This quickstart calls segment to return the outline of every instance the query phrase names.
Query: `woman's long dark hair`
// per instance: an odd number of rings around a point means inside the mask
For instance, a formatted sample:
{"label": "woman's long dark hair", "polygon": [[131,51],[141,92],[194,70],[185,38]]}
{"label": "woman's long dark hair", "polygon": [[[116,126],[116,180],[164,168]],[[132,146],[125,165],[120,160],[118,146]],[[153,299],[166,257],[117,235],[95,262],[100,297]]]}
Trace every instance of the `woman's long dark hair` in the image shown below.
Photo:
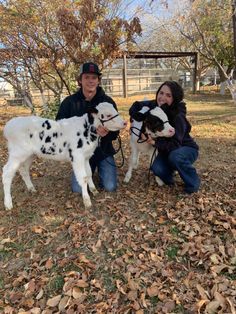
{"label": "woman's long dark hair", "polygon": [[157,101],[157,96],[162,87],[166,85],[167,86],[170,88],[172,95],[173,99],[173,103],[170,105],[162,105],[161,107],[166,113],[169,119],[170,123],[172,122],[173,123],[175,119],[175,118],[179,111],[178,104],[183,100],[184,96],[184,92],[182,87],[175,81],[166,81],[162,84],[161,84],[156,93],[156,103]]}

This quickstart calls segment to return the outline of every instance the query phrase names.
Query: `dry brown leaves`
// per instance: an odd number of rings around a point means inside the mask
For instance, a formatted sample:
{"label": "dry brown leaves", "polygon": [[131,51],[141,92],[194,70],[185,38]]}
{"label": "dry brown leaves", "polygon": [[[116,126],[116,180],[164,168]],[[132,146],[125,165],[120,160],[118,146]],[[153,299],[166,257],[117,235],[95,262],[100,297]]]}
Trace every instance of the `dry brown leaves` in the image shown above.
{"label": "dry brown leaves", "polygon": [[[134,173],[133,180],[128,186],[122,183],[127,165],[119,170],[119,190],[115,193],[106,193],[102,191],[93,201],[94,207],[90,211],[84,209],[80,197],[71,193],[69,187],[70,165],[36,160],[32,168],[33,177],[38,193],[33,195],[27,192],[18,176],[15,180],[13,186],[15,209],[7,213],[1,205],[0,239],[0,312],[5,314],[22,313],[42,314],[61,313],[144,313],[222,313],[235,313],[236,287],[236,264],[235,227],[236,189],[234,143],[223,139],[220,144],[221,150],[216,157],[214,149],[215,140],[208,139],[207,149],[203,148],[200,159],[197,165],[202,181],[201,191],[189,197],[182,197],[182,181],[176,176],[176,186],[172,188],[167,187],[157,188],[152,177],[147,185],[147,164],[142,158],[140,168]],[[129,154],[127,133],[122,135],[126,161]],[[1,139],[1,160],[2,166],[6,159],[6,148]]]}

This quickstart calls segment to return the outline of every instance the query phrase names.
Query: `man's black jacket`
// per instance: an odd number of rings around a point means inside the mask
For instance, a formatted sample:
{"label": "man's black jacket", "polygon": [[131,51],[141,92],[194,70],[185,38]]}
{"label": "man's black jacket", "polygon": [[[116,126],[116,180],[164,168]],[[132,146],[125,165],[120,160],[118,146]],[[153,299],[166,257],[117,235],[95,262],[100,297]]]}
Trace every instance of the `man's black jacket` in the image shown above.
{"label": "man's black jacket", "polygon": [[[117,111],[117,106],[111,97],[107,96],[102,88],[98,86],[96,95],[89,101],[85,100],[85,96],[84,96],[81,87],[76,93],[65,98],[62,102],[59,108],[58,112],[56,116],[56,120],[58,120],[75,116],[81,116],[86,113],[89,107],[96,107],[99,103],[104,102],[108,102],[112,104]],[[105,159],[107,156],[114,155],[115,151],[111,142],[116,139],[120,131],[113,132],[115,131],[110,131],[105,137],[101,137],[100,146],[95,150],[93,158],[97,161]]]}

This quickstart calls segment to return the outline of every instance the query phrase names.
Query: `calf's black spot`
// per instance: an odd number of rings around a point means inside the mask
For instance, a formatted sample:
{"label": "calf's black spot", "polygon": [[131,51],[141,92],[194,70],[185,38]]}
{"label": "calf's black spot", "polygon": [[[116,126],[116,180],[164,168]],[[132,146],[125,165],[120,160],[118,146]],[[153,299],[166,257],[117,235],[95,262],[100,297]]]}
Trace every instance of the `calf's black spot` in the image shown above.
{"label": "calf's black spot", "polygon": [[89,129],[89,125],[87,121],[88,120],[85,120],[84,127],[84,133],[83,134],[86,139],[88,136]]}
{"label": "calf's black spot", "polygon": [[73,158],[72,149],[68,149],[70,160],[71,158],[71,162],[73,162]]}
{"label": "calf's black spot", "polygon": [[40,149],[40,151],[44,154],[46,154],[46,149],[43,145]]}
{"label": "calf's black spot", "polygon": [[45,140],[45,143],[47,143],[51,142],[51,137],[49,136],[47,136]]}
{"label": "calf's black spot", "polygon": [[97,138],[97,135],[96,135],[92,133],[90,133],[90,139],[93,143]]}
{"label": "calf's black spot", "polygon": [[55,148],[51,146],[47,148],[43,145],[44,146],[41,146],[40,150],[43,154],[54,155],[55,155]]}
{"label": "calf's black spot", "polygon": [[78,140],[77,148],[81,148],[83,146],[83,142],[81,138]]}
{"label": "calf's black spot", "polygon": [[51,125],[49,121],[47,120],[45,120],[42,125],[42,127],[46,127],[46,128],[48,131],[51,127]]}

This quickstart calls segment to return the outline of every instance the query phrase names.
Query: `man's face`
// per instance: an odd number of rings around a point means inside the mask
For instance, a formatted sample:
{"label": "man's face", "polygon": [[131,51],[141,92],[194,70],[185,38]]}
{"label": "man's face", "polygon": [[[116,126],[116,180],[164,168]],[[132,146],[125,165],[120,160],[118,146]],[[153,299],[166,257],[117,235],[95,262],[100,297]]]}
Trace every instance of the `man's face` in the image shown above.
{"label": "man's face", "polygon": [[96,90],[98,86],[99,82],[99,78],[98,75],[89,73],[83,73],[80,81],[83,91],[83,92],[88,93],[92,93],[96,92]]}

